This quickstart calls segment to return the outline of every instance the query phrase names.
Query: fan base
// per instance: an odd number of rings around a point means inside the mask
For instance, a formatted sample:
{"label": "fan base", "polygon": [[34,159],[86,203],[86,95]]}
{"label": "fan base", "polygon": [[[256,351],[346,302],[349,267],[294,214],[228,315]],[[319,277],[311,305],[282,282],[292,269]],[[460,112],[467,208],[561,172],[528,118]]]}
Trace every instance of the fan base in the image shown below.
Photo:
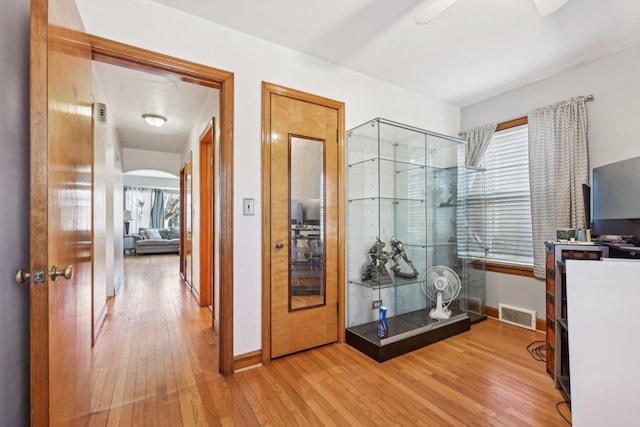
{"label": "fan base", "polygon": [[436,320],[445,320],[450,318],[452,314],[450,310],[441,306],[440,306],[431,310],[429,314],[430,318]]}

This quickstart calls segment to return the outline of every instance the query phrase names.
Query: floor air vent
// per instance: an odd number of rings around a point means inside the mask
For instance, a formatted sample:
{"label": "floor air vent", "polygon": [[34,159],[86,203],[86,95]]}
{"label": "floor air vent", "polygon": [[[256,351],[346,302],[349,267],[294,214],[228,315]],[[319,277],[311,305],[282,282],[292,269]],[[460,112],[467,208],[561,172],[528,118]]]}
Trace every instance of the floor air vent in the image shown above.
{"label": "floor air vent", "polygon": [[536,312],[534,311],[499,303],[499,320],[511,324],[535,331],[536,329]]}

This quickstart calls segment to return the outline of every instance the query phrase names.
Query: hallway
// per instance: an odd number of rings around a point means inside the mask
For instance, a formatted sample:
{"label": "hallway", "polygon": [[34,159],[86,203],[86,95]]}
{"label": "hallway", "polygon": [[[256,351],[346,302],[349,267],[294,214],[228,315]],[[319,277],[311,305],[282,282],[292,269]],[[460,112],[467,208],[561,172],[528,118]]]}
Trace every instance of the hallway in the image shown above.
{"label": "hallway", "polygon": [[179,276],[179,255],[153,255],[151,256],[125,257],[125,281],[116,297],[109,300],[107,318],[99,335],[93,352],[94,356],[92,407],[93,416],[92,424],[101,425],[108,419],[108,425],[133,425],[154,424],[181,425],[181,419],[188,425],[190,411],[181,412],[181,407],[191,407],[196,413],[199,408],[198,385],[222,380],[218,372],[217,336],[211,328],[211,311],[207,308],[200,308]]}
{"label": "hallway", "polygon": [[[217,370],[217,337],[210,327],[211,312],[200,308],[178,276],[178,255],[155,255],[151,256],[125,257],[126,280],[118,296],[109,303],[109,313],[95,347],[91,426],[114,426],[319,425],[534,426],[566,426],[556,409],[556,403],[564,400],[545,371],[545,364],[533,359],[526,349],[531,341],[544,339],[544,335],[489,319],[473,326],[472,330],[383,363],[377,363],[345,344],[329,345],[277,359],[267,366],[223,377]],[[563,414],[571,416],[566,405],[559,405]]]}

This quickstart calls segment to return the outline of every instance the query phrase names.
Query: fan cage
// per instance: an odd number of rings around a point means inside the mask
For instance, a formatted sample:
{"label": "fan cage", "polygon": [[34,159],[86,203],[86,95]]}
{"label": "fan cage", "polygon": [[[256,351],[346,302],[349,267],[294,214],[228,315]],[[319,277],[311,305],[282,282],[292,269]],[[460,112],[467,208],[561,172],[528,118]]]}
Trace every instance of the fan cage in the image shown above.
{"label": "fan cage", "polygon": [[421,285],[422,292],[433,302],[437,301],[438,290],[435,287],[435,282],[439,279],[445,278],[449,290],[443,293],[442,298],[447,307],[458,297],[461,291],[461,281],[457,273],[447,266],[435,266],[432,267],[424,273]]}

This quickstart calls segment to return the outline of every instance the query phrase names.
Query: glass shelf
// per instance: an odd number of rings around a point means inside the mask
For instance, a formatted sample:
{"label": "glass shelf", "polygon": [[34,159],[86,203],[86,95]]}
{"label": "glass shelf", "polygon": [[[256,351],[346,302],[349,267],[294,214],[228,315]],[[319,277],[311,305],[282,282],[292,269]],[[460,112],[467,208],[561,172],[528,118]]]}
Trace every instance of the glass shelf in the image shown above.
{"label": "glass shelf", "polygon": [[[477,185],[482,182],[484,174],[475,170],[473,179],[469,178],[467,169],[460,166],[464,159],[465,143],[460,139],[381,119],[375,119],[347,132],[347,303],[347,318],[348,336],[356,336],[378,320],[377,306],[381,304],[387,307],[387,318],[399,319],[410,313],[420,313],[418,317],[427,317],[435,304],[424,292],[424,273],[434,266],[447,266],[459,277],[462,287],[460,294],[450,305],[463,311],[472,308],[475,314],[484,311],[484,265],[463,259],[464,253],[458,253],[469,247],[465,205],[470,181]],[[385,263],[391,282],[364,280],[381,263]],[[393,265],[406,275],[416,274],[415,278],[398,277],[392,270]],[[379,345],[385,345],[386,340],[379,340]],[[481,230],[478,236],[483,239],[484,234]]]}
{"label": "glass shelf", "polygon": [[374,196],[372,197],[364,197],[351,199],[347,200],[351,203],[352,202],[375,202],[395,204],[399,204],[402,202],[417,202],[422,203],[426,202],[426,199],[414,198],[416,199],[410,198],[388,197],[380,197]]}
{"label": "glass shelf", "polygon": [[418,277],[411,279],[404,278],[400,277],[393,277],[394,282],[390,284],[386,284],[378,285],[373,284],[369,281],[355,280],[349,280],[349,283],[357,285],[366,287],[372,289],[385,288],[389,288],[401,286],[414,285],[418,284],[420,286],[423,282],[419,275]]}

